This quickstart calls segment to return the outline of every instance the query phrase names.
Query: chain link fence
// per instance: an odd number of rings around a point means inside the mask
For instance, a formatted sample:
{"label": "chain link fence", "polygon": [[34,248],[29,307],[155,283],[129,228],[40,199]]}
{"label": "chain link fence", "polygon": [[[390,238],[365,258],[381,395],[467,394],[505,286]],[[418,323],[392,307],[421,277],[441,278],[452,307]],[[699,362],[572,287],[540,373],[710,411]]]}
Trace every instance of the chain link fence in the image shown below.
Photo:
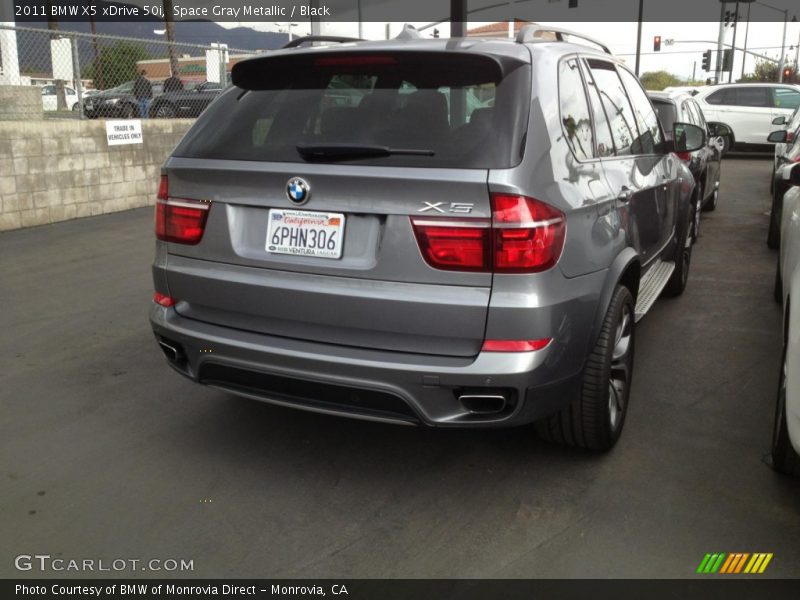
{"label": "chain link fence", "polygon": [[254,55],[254,51],[230,48],[223,44],[206,45],[64,31],[0,24],[0,96],[9,97],[9,86],[34,86],[40,93],[35,94],[29,89],[15,88],[15,116],[20,119],[48,117],[76,118],[151,118],[196,117],[228,83],[232,65],[239,60]]}

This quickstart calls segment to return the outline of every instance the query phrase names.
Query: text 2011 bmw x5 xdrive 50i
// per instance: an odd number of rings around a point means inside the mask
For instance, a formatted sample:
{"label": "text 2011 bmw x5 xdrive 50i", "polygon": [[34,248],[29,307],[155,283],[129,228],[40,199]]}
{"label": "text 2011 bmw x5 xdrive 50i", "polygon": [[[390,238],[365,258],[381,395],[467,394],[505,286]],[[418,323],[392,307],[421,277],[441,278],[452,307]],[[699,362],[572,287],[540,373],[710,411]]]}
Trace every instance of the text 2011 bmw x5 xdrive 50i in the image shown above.
{"label": "text 2011 bmw x5 xdrive 50i", "polygon": [[615,444],[624,423],[632,375],[635,322],[662,292],[679,295],[685,287],[691,253],[693,177],[672,150],[693,150],[705,142],[702,129],[676,122],[673,141],[666,140],[650,101],[634,76],[614,56],[586,45],[536,39],[537,28],[529,27],[515,40],[395,40],[288,49],[241,62],[232,69],[233,85],[204,112],[164,165],[156,210],[155,298],[150,313],[151,325],[172,367],[193,380],[234,393],[282,405],[370,419],[441,426],[508,426],[538,421],[540,433],[553,441],[604,450]]}

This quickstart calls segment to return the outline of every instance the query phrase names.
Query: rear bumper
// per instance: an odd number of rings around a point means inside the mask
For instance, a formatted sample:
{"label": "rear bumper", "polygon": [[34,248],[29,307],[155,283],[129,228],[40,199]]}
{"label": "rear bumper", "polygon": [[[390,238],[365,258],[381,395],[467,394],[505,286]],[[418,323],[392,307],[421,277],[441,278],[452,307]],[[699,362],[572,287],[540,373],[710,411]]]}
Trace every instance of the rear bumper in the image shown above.
{"label": "rear bumper", "polygon": [[[555,374],[564,372],[558,359],[571,352],[555,342],[540,351],[523,353],[482,353],[470,358],[433,356],[361,349],[271,336],[218,326],[182,317],[173,309],[152,304],[150,311],[150,321],[157,339],[175,350],[175,356],[169,360],[171,366],[187,378],[236,394],[276,404],[324,413],[398,423],[448,427],[486,427],[521,425],[555,412],[573,399],[580,389],[580,371],[565,378]],[[466,409],[459,395],[502,394],[507,400],[502,409],[488,414],[479,414]]]}

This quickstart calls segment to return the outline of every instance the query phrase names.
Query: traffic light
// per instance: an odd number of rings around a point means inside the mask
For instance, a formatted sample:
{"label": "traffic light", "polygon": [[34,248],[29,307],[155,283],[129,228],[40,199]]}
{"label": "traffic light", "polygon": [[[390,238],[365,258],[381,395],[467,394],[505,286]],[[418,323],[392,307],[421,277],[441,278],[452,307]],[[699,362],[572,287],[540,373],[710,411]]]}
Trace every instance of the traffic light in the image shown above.
{"label": "traffic light", "polygon": [[654,36],[653,46],[653,50],[656,52],[660,51],[661,47],[661,36],[657,35],[658,36]]}
{"label": "traffic light", "polygon": [[702,69],[705,71],[711,71],[711,62],[712,50],[708,50],[702,54]]}
{"label": "traffic light", "polygon": [[792,72],[791,68],[787,67],[783,69],[783,79],[784,81],[788,80],[791,76]]}
{"label": "traffic light", "polygon": [[731,72],[733,67],[733,51],[730,49],[724,49],[723,52],[722,70],[726,72]]}

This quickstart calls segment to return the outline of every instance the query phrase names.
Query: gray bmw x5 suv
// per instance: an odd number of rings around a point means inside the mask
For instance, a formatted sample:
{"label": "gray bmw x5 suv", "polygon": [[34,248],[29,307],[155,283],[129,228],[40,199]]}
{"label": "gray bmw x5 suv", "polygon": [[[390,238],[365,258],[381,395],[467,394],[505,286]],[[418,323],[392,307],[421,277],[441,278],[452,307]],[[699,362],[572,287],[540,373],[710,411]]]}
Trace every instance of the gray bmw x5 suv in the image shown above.
{"label": "gray bmw x5 suv", "polygon": [[635,324],[660,294],[679,295],[686,285],[691,255],[692,175],[672,151],[690,151],[704,144],[704,131],[678,122],[669,142],[645,93],[631,72],[598,43],[567,41],[567,32],[551,30],[547,41],[533,25],[513,40],[457,39],[424,41],[406,33],[403,39],[286,49],[240,62],[232,69],[232,85],[203,113],[164,165],[156,207],[155,294],[149,317],[158,342],[173,369],[195,381],[250,398],[318,412],[399,423],[449,427],[506,426],[536,422],[541,436],[554,441],[603,451],[614,445],[623,427],[631,387]]}

